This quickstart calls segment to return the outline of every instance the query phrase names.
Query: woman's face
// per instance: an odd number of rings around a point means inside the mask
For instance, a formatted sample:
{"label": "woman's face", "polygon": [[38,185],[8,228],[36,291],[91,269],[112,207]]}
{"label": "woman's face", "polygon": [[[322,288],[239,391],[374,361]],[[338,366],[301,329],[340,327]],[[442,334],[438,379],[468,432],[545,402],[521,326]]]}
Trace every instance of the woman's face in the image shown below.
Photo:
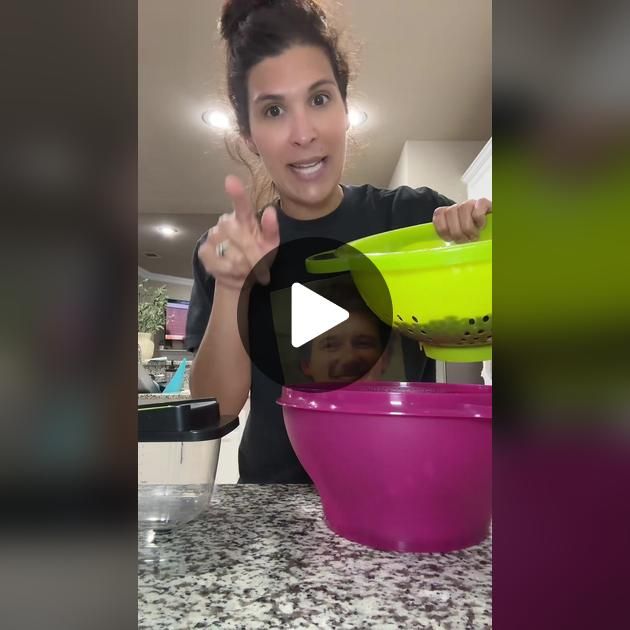
{"label": "woman's face", "polygon": [[320,206],[336,194],[345,162],[347,122],[346,110],[328,58],[321,48],[310,46],[294,46],[277,56],[264,59],[251,69],[248,82],[249,114],[251,137],[246,139],[252,149],[258,153],[282,197],[302,206]]}

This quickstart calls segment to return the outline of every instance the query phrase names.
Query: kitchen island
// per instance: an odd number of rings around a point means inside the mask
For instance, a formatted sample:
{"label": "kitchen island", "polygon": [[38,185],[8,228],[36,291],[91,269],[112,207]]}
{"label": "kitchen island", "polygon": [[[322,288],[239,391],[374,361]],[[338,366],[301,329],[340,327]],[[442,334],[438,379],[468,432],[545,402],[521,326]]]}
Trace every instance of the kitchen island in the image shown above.
{"label": "kitchen island", "polygon": [[224,628],[265,629],[321,628],[326,629],[377,628],[489,629],[491,625],[491,540],[475,547],[448,554],[405,554],[376,551],[332,534],[324,522],[319,498],[313,487],[301,485],[217,485],[208,513],[177,531],[157,534],[153,540],[139,542],[138,627],[144,629]]}

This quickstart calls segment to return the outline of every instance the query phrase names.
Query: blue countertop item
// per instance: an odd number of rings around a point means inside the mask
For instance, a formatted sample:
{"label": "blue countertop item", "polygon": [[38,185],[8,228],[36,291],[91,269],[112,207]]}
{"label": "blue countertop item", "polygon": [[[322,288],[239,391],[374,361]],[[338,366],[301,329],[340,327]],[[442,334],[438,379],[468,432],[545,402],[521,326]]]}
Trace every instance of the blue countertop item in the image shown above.
{"label": "blue countertop item", "polygon": [[184,357],[181,362],[178,368],[173,376],[169,382],[166,386],[162,393],[167,394],[174,394],[182,392],[184,381],[187,361]]}

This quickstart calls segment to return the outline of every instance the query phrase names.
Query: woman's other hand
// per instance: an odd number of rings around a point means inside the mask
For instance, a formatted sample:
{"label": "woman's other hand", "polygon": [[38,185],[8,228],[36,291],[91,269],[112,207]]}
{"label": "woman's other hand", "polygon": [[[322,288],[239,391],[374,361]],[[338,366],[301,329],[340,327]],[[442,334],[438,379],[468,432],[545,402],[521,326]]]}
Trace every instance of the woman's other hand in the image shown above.
{"label": "woman's other hand", "polygon": [[486,215],[492,213],[492,202],[484,197],[476,200],[470,200],[450,206],[436,208],[433,217],[433,223],[439,236],[444,240],[459,243],[464,243],[477,240],[486,222]]}

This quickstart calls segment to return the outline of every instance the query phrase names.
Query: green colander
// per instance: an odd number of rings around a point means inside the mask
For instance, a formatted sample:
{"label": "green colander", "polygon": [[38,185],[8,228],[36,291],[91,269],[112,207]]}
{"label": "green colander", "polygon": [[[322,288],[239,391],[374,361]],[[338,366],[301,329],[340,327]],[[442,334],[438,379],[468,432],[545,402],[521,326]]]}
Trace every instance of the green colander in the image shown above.
{"label": "green colander", "polygon": [[[432,223],[393,230],[354,241],[337,249],[312,256],[306,260],[307,272],[318,274],[350,271],[357,289],[370,309],[385,323],[421,343],[427,356],[439,360],[453,362],[474,362],[492,359],[492,218],[490,214],[478,241],[462,244],[445,242],[438,236]],[[383,282],[375,279],[375,273],[379,273],[388,288],[389,296],[382,290]]]}

